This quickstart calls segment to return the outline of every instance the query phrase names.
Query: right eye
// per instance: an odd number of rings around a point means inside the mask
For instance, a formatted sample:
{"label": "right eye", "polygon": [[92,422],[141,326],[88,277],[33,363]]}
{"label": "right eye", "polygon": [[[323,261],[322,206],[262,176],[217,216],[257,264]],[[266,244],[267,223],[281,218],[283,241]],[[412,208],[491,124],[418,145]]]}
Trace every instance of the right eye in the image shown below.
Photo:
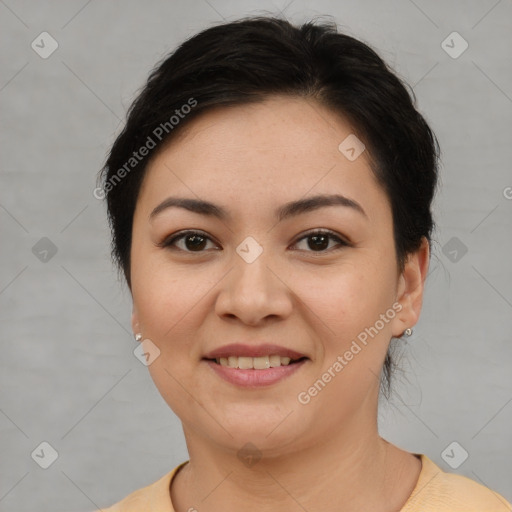
{"label": "right eye", "polygon": [[[204,252],[203,250],[209,241],[213,240],[202,232],[198,231],[188,230],[168,237],[158,244],[159,247],[167,248],[173,250],[177,249],[188,253],[199,252],[197,253]],[[177,242],[183,242],[180,248],[177,244]]]}

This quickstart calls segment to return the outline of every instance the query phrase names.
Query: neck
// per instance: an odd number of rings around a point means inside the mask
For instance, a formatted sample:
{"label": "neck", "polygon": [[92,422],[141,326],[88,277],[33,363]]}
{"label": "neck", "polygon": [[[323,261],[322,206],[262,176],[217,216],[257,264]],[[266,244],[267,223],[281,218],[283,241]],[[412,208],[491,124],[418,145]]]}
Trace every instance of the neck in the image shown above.
{"label": "neck", "polygon": [[421,463],[411,455],[393,446],[379,436],[376,421],[364,431],[358,423],[340,428],[337,436],[324,436],[315,443],[294,452],[272,456],[275,450],[263,451],[263,456],[257,463],[244,465],[237,456],[236,450],[232,451],[219,447],[212,447],[211,439],[203,438],[194,431],[184,429],[191,461],[178,473],[173,486],[171,497],[176,510],[180,512],[194,509],[211,512],[234,510],[237,505],[246,512],[259,511],[297,511],[299,506],[306,510],[342,511],[370,510],[377,512],[399,509],[410,495],[418,477]]}

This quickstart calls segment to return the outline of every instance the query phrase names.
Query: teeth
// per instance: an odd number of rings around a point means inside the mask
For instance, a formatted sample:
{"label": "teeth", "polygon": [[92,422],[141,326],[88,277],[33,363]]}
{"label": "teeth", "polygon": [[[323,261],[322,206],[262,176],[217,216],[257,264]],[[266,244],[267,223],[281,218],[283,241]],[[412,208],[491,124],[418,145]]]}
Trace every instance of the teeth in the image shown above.
{"label": "teeth", "polygon": [[285,366],[290,364],[291,359],[288,357],[282,357],[278,355],[269,355],[271,356],[253,357],[242,357],[232,356],[219,358],[215,359],[217,363],[223,366],[227,366],[232,368],[249,369],[267,369],[272,367]]}

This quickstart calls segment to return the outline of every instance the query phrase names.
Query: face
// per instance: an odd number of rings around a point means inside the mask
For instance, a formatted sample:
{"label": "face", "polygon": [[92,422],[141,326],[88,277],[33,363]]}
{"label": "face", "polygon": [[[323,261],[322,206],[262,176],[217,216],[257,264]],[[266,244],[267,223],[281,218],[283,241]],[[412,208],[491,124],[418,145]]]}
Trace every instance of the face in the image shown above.
{"label": "face", "polygon": [[[301,99],[275,97],[259,104],[217,109],[193,120],[180,137],[161,150],[148,165],[134,215],[131,261],[134,332],[141,332],[152,362],[148,368],[161,395],[183,423],[185,433],[214,443],[225,450],[237,450],[247,442],[274,454],[314,445],[318,440],[375,423],[380,373],[391,336],[398,336],[416,321],[422,301],[416,280],[398,273],[389,200],[371,172],[365,150],[357,159],[349,159],[338,147],[353,131],[350,125],[319,104]],[[306,359],[283,368],[227,370],[204,357],[229,344],[243,344],[253,349],[263,344],[277,345],[259,355],[276,355],[290,349]],[[279,380],[248,385],[241,382],[249,372],[271,372]],[[173,206],[168,198],[201,200],[217,206],[200,208]],[[416,260],[411,260],[410,275],[418,277]],[[240,373],[229,381],[222,375]],[[243,367],[248,359],[233,359]]]}

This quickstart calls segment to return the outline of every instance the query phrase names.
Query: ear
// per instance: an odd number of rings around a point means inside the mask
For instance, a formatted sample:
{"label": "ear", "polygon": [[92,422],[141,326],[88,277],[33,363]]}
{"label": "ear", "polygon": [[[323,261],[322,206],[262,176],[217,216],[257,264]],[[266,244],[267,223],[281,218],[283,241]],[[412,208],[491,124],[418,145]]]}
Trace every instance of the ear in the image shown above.
{"label": "ear", "polygon": [[399,278],[396,301],[400,303],[402,308],[393,320],[392,333],[394,337],[401,337],[405,329],[413,327],[417,322],[420,315],[423,299],[424,284],[429,267],[430,247],[427,239],[423,236],[420,248],[415,252],[409,255],[404,269]]}
{"label": "ear", "polygon": [[133,306],[131,319],[132,331],[135,334],[140,333],[140,325],[138,315],[138,313],[135,307],[136,306]]}

